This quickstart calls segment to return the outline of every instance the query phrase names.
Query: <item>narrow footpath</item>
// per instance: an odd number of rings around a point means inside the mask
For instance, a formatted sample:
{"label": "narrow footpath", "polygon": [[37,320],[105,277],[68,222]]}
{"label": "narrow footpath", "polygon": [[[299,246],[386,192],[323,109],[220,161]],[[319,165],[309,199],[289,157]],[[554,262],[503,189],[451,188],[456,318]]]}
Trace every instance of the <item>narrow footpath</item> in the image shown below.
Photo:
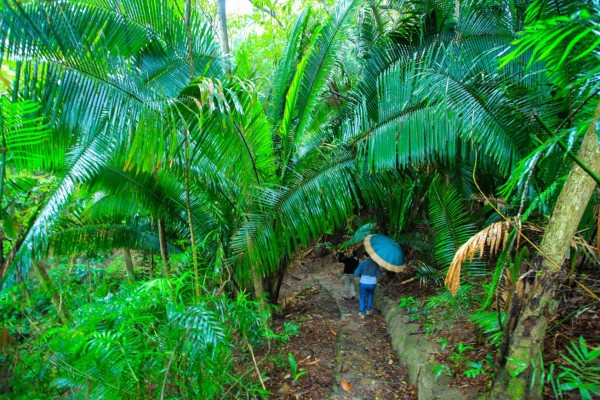
{"label": "narrow footpath", "polygon": [[363,319],[358,315],[358,292],[355,300],[341,298],[342,288],[341,278],[342,265],[329,258],[306,260],[304,267],[291,272],[291,277],[286,278],[288,288],[301,287],[317,287],[328,294],[335,302],[339,318],[336,324],[338,328],[336,333],[333,365],[334,381],[329,399],[360,400],[417,399],[416,388],[409,383],[406,369],[399,365],[397,356],[391,345],[390,338],[386,330],[384,319],[377,311]]}

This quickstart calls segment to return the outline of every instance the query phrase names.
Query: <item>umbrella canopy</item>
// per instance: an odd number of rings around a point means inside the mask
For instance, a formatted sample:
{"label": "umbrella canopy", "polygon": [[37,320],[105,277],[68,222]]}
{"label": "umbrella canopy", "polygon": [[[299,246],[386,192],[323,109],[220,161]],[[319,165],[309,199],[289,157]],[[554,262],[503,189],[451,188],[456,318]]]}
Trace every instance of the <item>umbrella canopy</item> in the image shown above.
{"label": "umbrella canopy", "polygon": [[380,266],[392,272],[401,272],[405,269],[403,252],[399,244],[391,238],[384,235],[377,234],[375,235],[368,235],[363,242],[366,250],[370,257]]}

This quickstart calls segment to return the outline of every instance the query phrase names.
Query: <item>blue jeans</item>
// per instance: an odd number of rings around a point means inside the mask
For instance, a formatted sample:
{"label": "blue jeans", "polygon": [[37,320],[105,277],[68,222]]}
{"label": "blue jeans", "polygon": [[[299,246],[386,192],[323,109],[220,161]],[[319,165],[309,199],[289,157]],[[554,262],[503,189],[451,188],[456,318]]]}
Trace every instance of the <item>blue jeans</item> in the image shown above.
{"label": "blue jeans", "polygon": [[366,312],[371,310],[373,301],[373,295],[377,284],[367,284],[359,283],[359,291],[360,295],[359,300],[359,310],[364,316]]}

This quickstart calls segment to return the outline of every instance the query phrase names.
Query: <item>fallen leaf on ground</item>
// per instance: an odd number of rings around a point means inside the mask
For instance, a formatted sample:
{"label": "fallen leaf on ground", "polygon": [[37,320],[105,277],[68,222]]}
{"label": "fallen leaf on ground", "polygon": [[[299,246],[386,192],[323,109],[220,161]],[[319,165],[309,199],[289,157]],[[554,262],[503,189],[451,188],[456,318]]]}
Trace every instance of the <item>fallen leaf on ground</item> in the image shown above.
{"label": "fallen leaf on ground", "polygon": [[344,381],[340,381],[340,385],[342,388],[343,389],[348,392],[352,392],[352,387],[349,382]]}

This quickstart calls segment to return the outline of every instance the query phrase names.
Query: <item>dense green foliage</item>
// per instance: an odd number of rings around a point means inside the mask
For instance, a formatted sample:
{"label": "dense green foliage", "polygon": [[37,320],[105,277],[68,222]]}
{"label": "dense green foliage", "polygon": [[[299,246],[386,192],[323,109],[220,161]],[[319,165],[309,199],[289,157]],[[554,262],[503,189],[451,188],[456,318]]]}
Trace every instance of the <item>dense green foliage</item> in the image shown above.
{"label": "dense green foliage", "polygon": [[[276,303],[283,273],[298,251],[340,228],[355,229],[354,216],[369,214],[368,229],[395,237],[415,259],[412,272],[424,283],[436,283],[468,240],[501,220],[508,228],[496,233],[504,244],[496,253],[484,248],[461,271],[462,288],[454,298],[445,288],[421,309],[438,309],[442,324],[475,312],[471,319],[496,346],[501,338],[503,312],[519,277],[531,271],[526,256],[534,251],[563,185],[587,127],[593,121],[599,93],[598,30],[600,7],[597,2],[524,0],[413,1],[345,0],[330,6],[299,7],[288,2],[266,1],[249,16],[233,19],[233,33],[262,26],[246,37],[236,36],[233,57],[222,57],[214,27],[213,4],[187,1],[123,0],[0,0],[0,130],[3,148],[0,175],[0,270],[1,296],[0,389],[17,397],[32,393],[50,398],[62,393],[73,398],[194,398],[266,396],[252,351],[275,337],[268,327],[269,301]],[[568,365],[557,375],[559,391],[597,392],[593,362],[598,356],[580,345],[568,349]],[[586,210],[569,261],[597,274],[598,262],[594,253],[598,193]],[[128,274],[92,261],[98,254],[111,258],[119,252]]]}

